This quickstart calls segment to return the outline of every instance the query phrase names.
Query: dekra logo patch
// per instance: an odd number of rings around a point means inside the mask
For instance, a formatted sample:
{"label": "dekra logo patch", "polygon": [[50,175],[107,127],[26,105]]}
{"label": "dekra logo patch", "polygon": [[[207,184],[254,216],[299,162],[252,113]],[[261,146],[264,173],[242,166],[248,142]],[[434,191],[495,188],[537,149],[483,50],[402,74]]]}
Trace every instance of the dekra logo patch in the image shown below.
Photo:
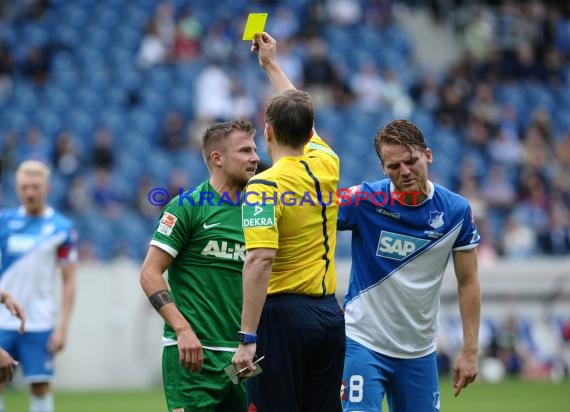
{"label": "dekra logo patch", "polygon": [[250,205],[244,204],[242,207],[242,224],[243,228],[260,227],[273,227],[275,224],[275,209],[273,204],[267,204],[262,206],[258,205]]}
{"label": "dekra logo patch", "polygon": [[381,231],[378,244],[376,255],[387,258],[398,260],[402,260],[413,254],[431,242],[430,240],[422,239],[385,231]]}

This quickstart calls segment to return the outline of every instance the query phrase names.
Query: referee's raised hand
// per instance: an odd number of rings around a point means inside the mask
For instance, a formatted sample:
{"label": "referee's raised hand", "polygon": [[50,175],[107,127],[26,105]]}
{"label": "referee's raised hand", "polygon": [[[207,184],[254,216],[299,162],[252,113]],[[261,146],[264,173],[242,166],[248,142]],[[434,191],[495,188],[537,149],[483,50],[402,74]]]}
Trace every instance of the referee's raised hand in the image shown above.
{"label": "referee's raised hand", "polygon": [[264,69],[270,64],[276,62],[276,40],[267,33],[264,32],[255,34],[254,38],[252,41],[252,46],[251,50],[258,53],[259,62],[260,66]]}

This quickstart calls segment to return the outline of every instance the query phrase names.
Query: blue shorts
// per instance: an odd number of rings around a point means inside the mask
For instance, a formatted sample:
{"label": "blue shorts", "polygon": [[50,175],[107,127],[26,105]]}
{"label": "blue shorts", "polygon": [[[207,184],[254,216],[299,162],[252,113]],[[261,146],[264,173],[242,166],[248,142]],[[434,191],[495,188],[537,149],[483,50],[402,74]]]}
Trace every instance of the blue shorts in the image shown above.
{"label": "blue shorts", "polygon": [[48,350],[48,341],[52,331],[34,332],[25,332],[21,334],[17,331],[0,329],[0,347],[7,351],[13,358],[19,362],[23,370],[24,378],[28,383],[47,382],[51,381],[54,375],[53,366],[53,356]]}
{"label": "blue shorts", "polygon": [[348,338],[347,339],[341,396],[344,411],[375,412],[381,411],[382,400],[386,394],[390,412],[436,412],[440,410],[440,398],[436,358],[436,352],[419,358],[411,359],[404,359],[391,357],[377,353]]}

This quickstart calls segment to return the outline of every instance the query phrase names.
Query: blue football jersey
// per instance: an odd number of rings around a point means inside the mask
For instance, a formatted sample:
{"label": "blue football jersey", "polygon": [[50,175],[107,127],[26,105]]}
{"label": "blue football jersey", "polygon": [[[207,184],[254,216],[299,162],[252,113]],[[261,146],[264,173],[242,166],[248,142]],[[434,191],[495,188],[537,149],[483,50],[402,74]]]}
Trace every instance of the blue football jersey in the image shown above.
{"label": "blue football jersey", "polygon": [[[57,310],[55,291],[56,273],[59,265],[75,262],[77,258],[76,245],[76,235],[70,220],[49,207],[42,216],[28,216],[22,207],[16,209],[7,209],[0,212],[0,290],[8,292],[23,306],[26,316],[26,331],[42,331],[51,329],[55,325]],[[0,329],[19,329],[19,320],[10,314],[3,305],[0,309]]]}
{"label": "blue football jersey", "polygon": [[415,206],[403,205],[393,193],[394,189],[389,179],[371,183],[366,182],[352,188],[350,192],[339,196],[340,206],[338,221],[338,230],[352,230],[352,262],[349,285],[344,304],[347,336],[372,350],[391,356],[403,358],[413,358],[426,355],[435,350],[436,329],[442,279],[452,251],[466,250],[478,247],[479,237],[469,204],[466,199],[436,184],[429,182],[429,195],[425,201]]}

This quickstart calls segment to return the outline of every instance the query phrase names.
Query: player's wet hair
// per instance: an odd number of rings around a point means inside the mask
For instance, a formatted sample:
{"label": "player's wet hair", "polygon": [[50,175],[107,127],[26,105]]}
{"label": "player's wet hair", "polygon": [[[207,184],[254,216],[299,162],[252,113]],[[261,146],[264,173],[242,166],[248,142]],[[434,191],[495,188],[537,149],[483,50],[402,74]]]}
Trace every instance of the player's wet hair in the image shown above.
{"label": "player's wet hair", "polygon": [[268,101],[265,111],[265,120],[273,129],[276,139],[279,144],[294,148],[298,148],[304,146],[310,139],[314,121],[314,109],[310,95],[306,92],[298,90],[288,90],[284,92],[273,96]]}
{"label": "player's wet hair", "polygon": [[216,150],[221,151],[225,148],[224,144],[227,137],[232,131],[242,131],[247,133],[253,137],[256,131],[252,124],[247,120],[243,119],[239,119],[234,121],[217,123],[206,130],[203,134],[201,148],[204,159],[208,167],[210,167],[211,155],[212,151]]}
{"label": "player's wet hair", "polygon": [[421,132],[417,126],[406,120],[394,120],[378,130],[376,134],[374,143],[377,155],[382,162],[381,149],[383,145],[402,145],[406,147],[411,154],[413,149],[417,149],[423,152],[428,148]]}

